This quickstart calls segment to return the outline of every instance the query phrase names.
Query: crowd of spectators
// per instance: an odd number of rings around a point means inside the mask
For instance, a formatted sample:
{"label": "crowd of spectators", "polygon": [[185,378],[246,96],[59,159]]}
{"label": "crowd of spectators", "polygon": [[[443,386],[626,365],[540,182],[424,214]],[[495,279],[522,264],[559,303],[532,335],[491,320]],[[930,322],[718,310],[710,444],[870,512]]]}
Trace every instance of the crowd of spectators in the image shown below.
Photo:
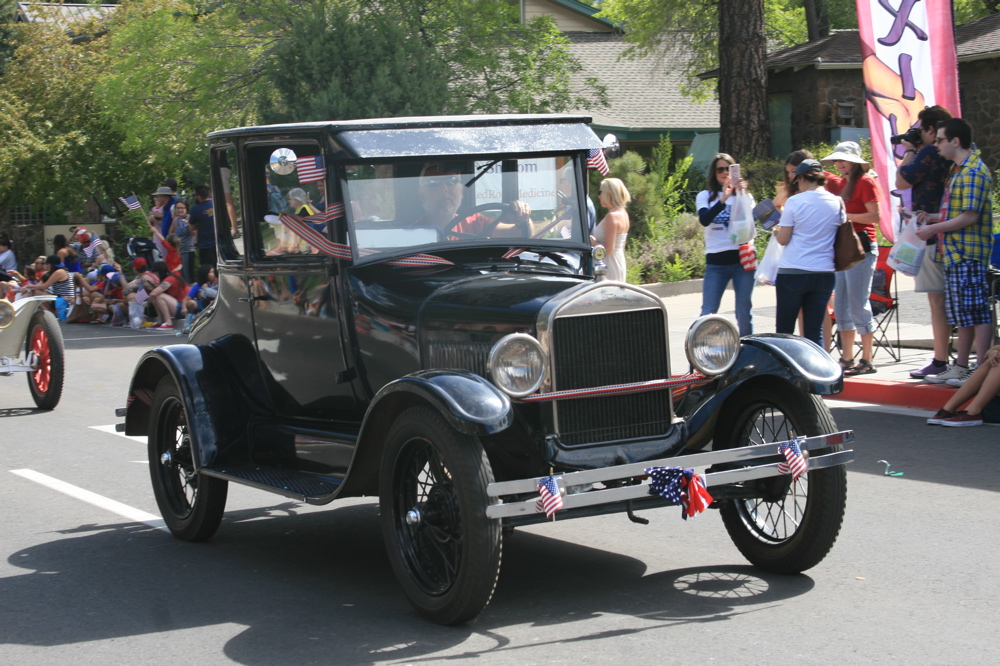
{"label": "crowd of spectators", "polygon": [[53,254],[40,256],[21,270],[10,238],[0,235],[0,295],[12,300],[47,293],[57,298],[41,304],[67,323],[105,324],[143,329],[174,330],[174,319],[184,319],[184,332],[189,329],[196,314],[204,309],[218,293],[215,284],[215,235],[211,191],[206,185],[194,188],[194,207],[176,193],[177,182],[170,178],[152,194],[153,202],[147,220],[156,250],[145,256],[133,256],[123,263],[116,261],[111,241],[107,236],[98,236],[81,227],[74,230],[71,238],[61,233],[53,237]]}

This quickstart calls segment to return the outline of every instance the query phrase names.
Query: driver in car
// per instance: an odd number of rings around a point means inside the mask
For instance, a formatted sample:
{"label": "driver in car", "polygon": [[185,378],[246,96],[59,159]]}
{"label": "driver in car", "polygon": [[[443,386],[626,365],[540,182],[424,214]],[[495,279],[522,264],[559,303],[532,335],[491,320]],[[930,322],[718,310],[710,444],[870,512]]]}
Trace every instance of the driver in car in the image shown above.
{"label": "driver in car", "polygon": [[[456,214],[462,203],[466,187],[461,176],[463,170],[460,162],[430,162],[423,167],[418,185],[418,194],[424,213],[413,226],[435,226],[446,232],[471,235],[481,235],[487,232],[494,237],[521,237],[533,235],[534,229],[530,216],[531,210],[528,204],[519,200],[511,201],[501,217],[514,217],[512,222],[500,222],[493,230],[489,230],[496,220],[476,212],[462,219]],[[449,236],[448,240],[459,240],[458,236]]]}

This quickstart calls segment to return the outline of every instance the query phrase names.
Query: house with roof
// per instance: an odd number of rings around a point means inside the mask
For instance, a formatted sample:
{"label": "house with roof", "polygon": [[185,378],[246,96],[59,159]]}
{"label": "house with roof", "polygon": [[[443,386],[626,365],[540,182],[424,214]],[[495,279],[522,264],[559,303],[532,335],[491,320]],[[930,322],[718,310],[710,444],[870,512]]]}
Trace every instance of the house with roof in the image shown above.
{"label": "house with roof", "polygon": [[614,134],[625,150],[632,150],[648,156],[663,135],[669,134],[678,156],[683,154],[696,136],[717,133],[719,128],[719,107],[716,99],[697,102],[683,95],[680,90],[683,79],[682,71],[686,56],[679,50],[660,56],[635,59],[620,58],[628,46],[620,29],[606,19],[595,17],[599,10],[576,0],[514,0],[520,4],[523,21],[538,16],[550,16],[568,40],[570,53],[583,65],[583,70],[574,80],[581,88],[585,77],[595,77],[606,87],[609,104],[607,108],[579,110],[593,118],[592,128],[601,136],[610,133]]}
{"label": "house with roof", "polygon": [[[767,59],[769,107],[771,122],[773,155],[780,157],[805,144],[813,142],[832,142],[867,137],[868,122],[862,68],[861,40],[857,30],[834,31],[830,36],[771,53]],[[975,141],[982,151],[984,161],[993,168],[1000,167],[1000,88],[996,85],[1000,51],[1000,13],[955,27],[955,34],[962,115],[973,127]]]}

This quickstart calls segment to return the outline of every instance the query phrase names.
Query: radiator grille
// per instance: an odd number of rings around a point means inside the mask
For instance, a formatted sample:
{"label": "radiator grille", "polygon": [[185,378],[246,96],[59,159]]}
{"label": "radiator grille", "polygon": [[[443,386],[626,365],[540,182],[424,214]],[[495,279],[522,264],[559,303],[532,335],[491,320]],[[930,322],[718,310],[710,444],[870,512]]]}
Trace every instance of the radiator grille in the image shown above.
{"label": "radiator grille", "polygon": [[[659,308],[555,319],[553,330],[553,363],[555,370],[555,390],[567,390],[667,378],[669,369],[665,327],[662,312]],[[669,429],[671,418],[671,397],[669,391],[653,391],[646,393],[560,401],[556,408],[559,436],[565,446],[662,435]]]}

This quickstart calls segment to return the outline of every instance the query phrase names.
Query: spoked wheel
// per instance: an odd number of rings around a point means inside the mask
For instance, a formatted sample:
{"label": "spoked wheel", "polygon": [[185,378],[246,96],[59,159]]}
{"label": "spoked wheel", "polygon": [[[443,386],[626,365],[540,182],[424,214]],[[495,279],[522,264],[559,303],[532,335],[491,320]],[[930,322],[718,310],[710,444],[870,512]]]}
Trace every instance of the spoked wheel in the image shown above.
{"label": "spoked wheel", "polygon": [[62,335],[56,317],[50,312],[39,308],[32,316],[26,343],[28,352],[33,355],[37,365],[35,371],[28,373],[28,385],[33,399],[38,409],[53,410],[60,401],[64,380],[64,351]]}
{"label": "spoked wheel", "polygon": [[167,526],[176,538],[187,541],[202,541],[211,537],[217,530],[222,518],[228,493],[228,481],[198,474],[195,470],[189,425],[181,396],[171,377],[165,376],[155,389],[150,416],[148,446],[149,466],[154,493],[161,513]]}
{"label": "spoked wheel", "polygon": [[[721,516],[731,539],[743,555],[755,566],[768,571],[785,574],[799,573],[818,564],[832,548],[842,524],[846,500],[846,471],[842,465],[830,468],[810,471],[793,481],[790,475],[746,482],[744,490],[753,497],[728,500],[721,508]],[[827,434],[837,431],[835,421],[820,397],[798,392],[790,386],[785,389],[758,386],[735,396],[720,419],[714,446],[715,450],[789,440],[795,436]],[[840,445],[830,447],[831,451],[843,450]]]}
{"label": "spoked wheel", "polygon": [[389,434],[380,474],[380,520],[389,558],[395,574],[410,602],[421,615],[437,623],[456,624],[474,619],[488,605],[498,577],[501,555],[500,522],[486,517],[488,484],[493,480],[491,468],[478,438],[455,432],[434,409],[414,406],[399,416]]}

